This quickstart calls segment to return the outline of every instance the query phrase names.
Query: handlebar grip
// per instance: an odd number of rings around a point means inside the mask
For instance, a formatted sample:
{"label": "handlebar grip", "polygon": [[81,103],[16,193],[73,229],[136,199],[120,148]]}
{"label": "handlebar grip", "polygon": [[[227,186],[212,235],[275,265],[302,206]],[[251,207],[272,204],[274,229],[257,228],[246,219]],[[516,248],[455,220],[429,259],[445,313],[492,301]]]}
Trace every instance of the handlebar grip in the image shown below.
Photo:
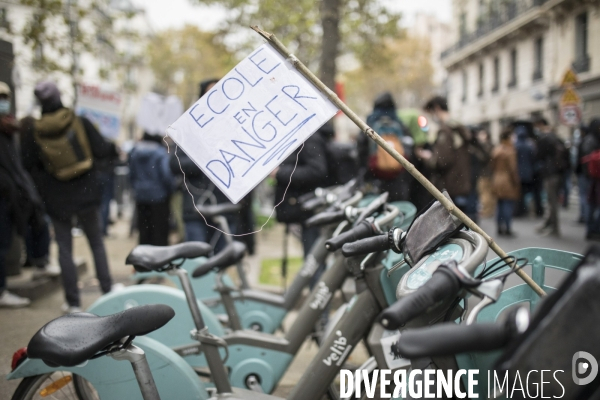
{"label": "handlebar grip", "polygon": [[390,249],[390,245],[388,239],[388,233],[381,235],[373,237],[366,238],[352,243],[347,243],[342,246],[342,252],[345,257],[349,257],[358,255],[362,255]]}
{"label": "handlebar grip", "polygon": [[324,206],[328,203],[327,202],[325,197],[315,197],[317,198],[312,198],[306,201],[301,203],[301,208],[306,211],[313,211],[320,207]]}
{"label": "handlebar grip", "polygon": [[413,319],[423,313],[438,302],[450,296],[457,295],[461,288],[458,278],[449,271],[445,269],[438,269],[428,281],[415,292],[401,299],[384,310],[380,316],[380,320],[383,326],[389,330],[394,330],[400,328]]}
{"label": "handlebar grip", "polygon": [[363,221],[353,228],[334,237],[326,241],[325,247],[328,251],[332,252],[337,250],[347,243],[358,241],[358,240],[370,237],[377,233],[377,229],[374,224],[367,221]]}
{"label": "handlebar grip", "polygon": [[305,227],[314,227],[321,226],[333,223],[337,223],[343,221],[345,218],[345,214],[344,210],[339,210],[335,211],[325,211],[317,214],[311,217],[305,221]]}
{"label": "handlebar grip", "polygon": [[447,356],[465,352],[478,351],[490,351],[503,347],[516,334],[503,323],[494,324],[457,325],[453,323],[445,323],[426,328],[412,329],[407,330],[401,334],[397,347],[398,352],[404,357],[411,359],[426,357]]}

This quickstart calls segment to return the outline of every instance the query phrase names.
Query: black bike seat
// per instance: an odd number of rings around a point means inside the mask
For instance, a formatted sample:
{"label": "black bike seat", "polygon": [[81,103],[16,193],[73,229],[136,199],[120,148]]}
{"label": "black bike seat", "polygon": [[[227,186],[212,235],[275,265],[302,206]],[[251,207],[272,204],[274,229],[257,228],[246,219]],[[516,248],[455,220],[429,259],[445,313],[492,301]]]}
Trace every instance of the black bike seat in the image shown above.
{"label": "black bike seat", "polygon": [[221,270],[237,264],[244,256],[246,251],[246,246],[244,243],[237,241],[233,241],[225,246],[221,252],[211,257],[203,264],[194,270],[192,276],[195,278],[202,276],[214,269]]}
{"label": "black bike seat", "polygon": [[195,258],[208,255],[212,251],[212,247],[208,244],[203,242],[188,242],[175,245],[169,246],[137,245],[126,258],[126,264],[133,265],[137,272],[161,271],[167,268],[169,263],[178,259],[186,259]]}
{"label": "black bike seat", "polygon": [[213,205],[196,205],[197,209],[204,217],[209,218],[222,215],[235,213],[241,210],[241,204],[223,203]]}
{"label": "black bike seat", "polygon": [[171,307],[159,304],[134,307],[119,313],[102,317],[89,313],[76,313],[63,316],[53,320],[42,327],[31,339],[27,348],[27,354],[29,358],[40,359],[45,363],[53,367],[62,366],[69,367],[78,365],[90,359],[96,354],[110,345],[126,337],[144,335],[160,328],[173,318],[175,313]]}

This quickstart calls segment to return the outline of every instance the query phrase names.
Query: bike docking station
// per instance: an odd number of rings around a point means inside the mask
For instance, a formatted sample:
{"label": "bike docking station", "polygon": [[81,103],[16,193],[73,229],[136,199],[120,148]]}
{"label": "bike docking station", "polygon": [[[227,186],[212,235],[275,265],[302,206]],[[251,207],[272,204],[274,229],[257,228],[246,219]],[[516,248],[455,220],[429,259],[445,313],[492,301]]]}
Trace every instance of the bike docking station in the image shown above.
{"label": "bike docking station", "polygon": [[[292,285],[294,297],[304,289],[318,264],[332,252],[329,267],[300,309],[298,317],[284,337],[268,334],[280,326],[281,320],[262,332],[244,329],[243,312],[236,300],[243,302],[245,287],[238,295],[224,280],[224,270],[241,262],[245,252],[243,244],[230,240],[223,252],[207,258],[213,249],[205,243],[191,242],[167,247],[137,246],[126,259],[140,273],[166,273],[179,281],[180,289],[154,291],[153,304],[137,305],[134,299],[123,312],[125,297],[118,300],[119,313],[103,316],[87,313],[67,315],[49,322],[31,339],[27,352],[16,353],[9,379],[23,378],[12,400],[46,396],[71,385],[74,399],[196,399],[259,400],[276,399],[271,393],[344,280],[350,276],[355,282],[355,295],[334,314],[320,339],[318,352],[287,398],[295,400],[363,398],[486,398],[499,386],[506,399],[527,393],[534,381],[558,398],[587,398],[598,386],[587,386],[598,374],[599,346],[581,336],[552,360],[553,374],[547,374],[526,351],[533,348],[538,357],[545,354],[531,342],[543,343],[546,351],[555,351],[558,338],[568,337],[574,316],[585,320],[595,313],[575,313],[565,293],[581,300],[600,289],[600,251],[593,251],[586,256],[546,249],[525,249],[506,254],[486,233],[455,206],[447,194],[436,189],[414,166],[382,139],[271,34],[253,27],[267,42],[249,55],[169,127],[167,133],[234,204],[240,200],[324,123],[341,110],[365,133],[413,175],[438,200],[417,215],[401,216],[402,205],[387,202],[387,192],[361,203],[362,194],[356,182],[329,190],[324,197],[315,196],[319,211],[307,223],[324,227],[318,245]],[[227,327],[200,299],[191,280],[211,273],[216,282],[211,294],[219,293],[221,311],[227,313]],[[543,282],[546,267],[574,271],[559,289],[552,288]],[[360,341],[367,347],[370,357],[360,367],[349,369],[346,361]],[[520,372],[543,370],[523,387],[514,394]],[[519,274],[525,284],[503,289],[508,274]],[[271,302],[283,307],[280,317],[294,299],[283,296]],[[542,328],[550,321],[566,328],[549,333]],[[573,383],[568,385],[557,371],[573,371]],[[490,248],[499,255],[498,260],[484,261]],[[494,365],[498,359],[508,375],[500,375]],[[470,310],[467,299],[473,296],[481,301]],[[590,332],[600,334],[597,324],[586,324]],[[523,271],[524,265],[532,265],[532,278]],[[528,307],[518,304],[527,302],[534,314],[530,320]],[[554,294],[540,303],[547,291]],[[187,260],[199,260],[183,268]],[[148,294],[138,298],[148,303]]]}

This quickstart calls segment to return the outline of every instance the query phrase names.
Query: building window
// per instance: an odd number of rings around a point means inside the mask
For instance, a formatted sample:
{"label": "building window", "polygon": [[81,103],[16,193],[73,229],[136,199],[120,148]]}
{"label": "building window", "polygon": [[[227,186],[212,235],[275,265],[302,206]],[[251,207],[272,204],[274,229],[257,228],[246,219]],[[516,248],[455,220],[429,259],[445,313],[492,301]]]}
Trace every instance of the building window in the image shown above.
{"label": "building window", "polygon": [[7,8],[3,7],[1,8],[0,9],[0,27],[3,28],[4,28],[10,31],[10,27],[7,14],[8,14]]}
{"label": "building window", "polygon": [[478,97],[482,97],[484,92],[484,64],[480,62],[479,66],[478,85]]}
{"label": "building window", "polygon": [[581,13],[575,19],[575,59],[573,66],[576,72],[584,72],[589,70],[590,60],[588,53],[588,12]]}
{"label": "building window", "polygon": [[493,60],[493,83],[492,92],[497,92],[499,88],[500,84],[500,61],[498,56],[495,56]]}
{"label": "building window", "polygon": [[542,79],[543,75],[543,45],[544,43],[543,38],[539,37],[534,42],[534,64],[533,81],[537,80]]}
{"label": "building window", "polygon": [[517,50],[513,48],[510,52],[510,66],[509,64],[510,70],[510,79],[508,85],[508,87],[515,87],[517,84]]}
{"label": "building window", "polygon": [[463,70],[462,73],[462,97],[461,99],[464,104],[467,100],[467,95],[468,85],[467,78],[467,74],[466,70]]}

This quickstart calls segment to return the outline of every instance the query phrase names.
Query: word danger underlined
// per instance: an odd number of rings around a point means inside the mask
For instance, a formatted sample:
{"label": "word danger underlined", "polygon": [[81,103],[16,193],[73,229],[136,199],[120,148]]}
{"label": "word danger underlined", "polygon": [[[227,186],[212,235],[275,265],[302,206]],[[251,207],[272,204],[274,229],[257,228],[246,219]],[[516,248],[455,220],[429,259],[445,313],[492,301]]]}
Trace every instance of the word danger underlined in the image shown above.
{"label": "word danger underlined", "polygon": [[238,202],[313,133],[336,114],[337,108],[326,98],[287,61],[268,44],[264,44],[243,60],[169,127],[166,132],[174,141],[233,203]]}

